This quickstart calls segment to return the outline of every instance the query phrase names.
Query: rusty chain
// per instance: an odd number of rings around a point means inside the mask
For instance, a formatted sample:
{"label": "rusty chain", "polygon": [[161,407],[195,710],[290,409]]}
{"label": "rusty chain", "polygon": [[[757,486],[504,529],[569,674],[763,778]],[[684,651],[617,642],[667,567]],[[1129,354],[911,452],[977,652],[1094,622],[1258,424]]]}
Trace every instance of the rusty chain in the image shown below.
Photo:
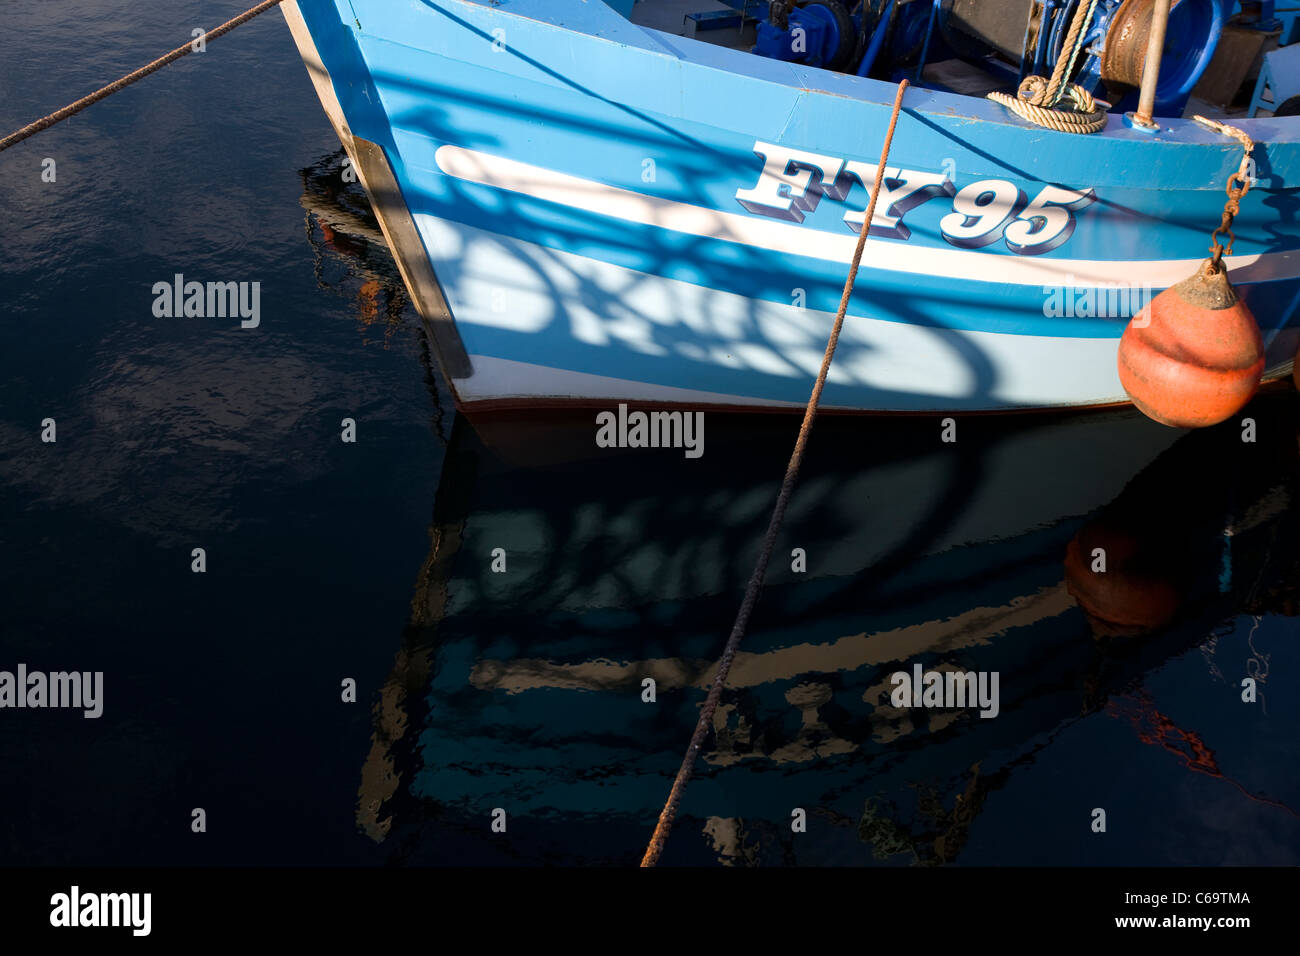
{"label": "rusty chain", "polygon": [[[1211,233],[1211,258],[1207,261],[1206,274],[1211,275],[1222,271],[1222,258],[1225,253],[1231,256],[1235,239],[1232,223],[1240,211],[1240,203],[1253,184],[1250,170],[1255,143],[1244,131],[1226,124],[1197,115],[1194,120],[1225,135],[1235,137],[1243,146],[1243,156],[1238,168],[1228,176],[1225,189],[1228,199],[1224,207],[1220,224]],[[1228,241],[1225,247],[1220,237],[1226,235]]]}

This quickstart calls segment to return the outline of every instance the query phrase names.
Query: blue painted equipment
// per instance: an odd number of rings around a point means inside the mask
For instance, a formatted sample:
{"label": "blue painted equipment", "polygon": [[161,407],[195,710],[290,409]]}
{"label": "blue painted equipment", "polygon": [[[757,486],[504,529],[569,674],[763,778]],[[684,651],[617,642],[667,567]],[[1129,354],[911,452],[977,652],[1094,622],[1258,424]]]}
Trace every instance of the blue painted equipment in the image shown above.
{"label": "blue painted equipment", "polygon": [[792,8],[788,5],[772,4],[772,18],[758,25],[754,52],[769,58],[838,70],[849,65],[856,47],[857,26],[838,0],[824,0]]}
{"label": "blue painted equipment", "polygon": [[1275,16],[1275,0],[1246,0],[1240,4],[1242,11],[1237,21],[1241,25],[1263,32],[1270,32],[1282,28],[1283,22]]}
{"label": "blue painted equipment", "polygon": [[[1069,28],[1079,5],[1090,0],[998,0],[953,0],[940,15],[940,29],[950,44],[969,59],[982,52],[971,40],[1020,64],[1020,77],[1049,74],[1064,48]],[[1116,111],[1129,108],[1130,91],[1139,85],[1147,46],[1153,0],[1099,0],[1082,40],[1080,66],[1074,81],[1099,97],[1114,100]],[[1170,12],[1155,106],[1157,115],[1179,115],[1212,57],[1222,31],[1234,5],[1234,0],[1180,0]]]}
{"label": "blue painted equipment", "polygon": [[[1021,80],[1030,75],[1047,75],[1061,56],[1077,9],[1091,0],[866,0],[856,6],[831,0],[799,4],[791,0],[770,3],[770,18],[758,27],[755,53],[774,59],[881,77],[913,71],[918,78],[932,43],[939,38],[959,57],[988,66],[1004,61],[1019,65]],[[1099,0],[1079,46],[1079,66],[1074,81],[1095,95],[1114,102],[1117,110],[1131,108],[1145,56],[1154,0]],[[1178,115],[1184,110],[1192,90],[1208,66],[1236,0],[1178,0],[1170,15],[1155,106],[1158,115]],[[1271,4],[1257,4],[1261,18],[1272,19]],[[858,33],[856,47],[847,33]]]}
{"label": "blue painted equipment", "polygon": [[[1182,113],[1193,89],[1210,63],[1222,32],[1233,7],[1233,0],[1180,0],[1170,12],[1155,102],[1156,115],[1176,116]],[[1086,87],[1095,77],[1111,87],[1137,86],[1140,80],[1147,35],[1144,23],[1137,27],[1143,49],[1136,49],[1122,39],[1133,26],[1125,8],[1121,6],[1108,17],[1106,38],[1100,55],[1091,56],[1085,64],[1081,81]],[[1128,100],[1136,101],[1135,94],[1116,106],[1117,110],[1128,108]]]}
{"label": "blue painted equipment", "polygon": [[914,0],[900,7],[897,23],[890,41],[890,55],[897,67],[912,67],[909,77],[915,81],[919,79],[930,52],[936,19],[942,4],[942,0]]}
{"label": "blue painted equipment", "polygon": [[882,13],[869,45],[857,70],[858,76],[867,76],[873,67],[885,38],[886,38],[891,20],[895,14],[896,6],[896,0],[888,0],[888,5],[882,9]]}

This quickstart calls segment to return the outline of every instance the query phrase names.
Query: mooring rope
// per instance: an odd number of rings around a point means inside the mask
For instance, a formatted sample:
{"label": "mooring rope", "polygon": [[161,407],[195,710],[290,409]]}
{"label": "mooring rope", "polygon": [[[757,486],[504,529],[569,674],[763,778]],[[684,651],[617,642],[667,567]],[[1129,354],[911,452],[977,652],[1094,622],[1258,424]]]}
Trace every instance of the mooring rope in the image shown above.
{"label": "mooring rope", "polygon": [[[1099,103],[1109,109],[1109,105],[1097,100],[1081,85],[1066,82],[1075,65],[1087,23],[1091,21],[1098,0],[1080,1],[1050,80],[1036,75],[1024,78],[1015,96],[998,91],[987,94],[987,98],[999,103],[1026,119],[1039,125],[1062,132],[1087,134],[1099,131],[1107,124],[1107,112],[1098,109]],[[1044,41],[1044,30],[1040,25],[1039,42]],[[1067,110],[1058,107],[1066,101],[1072,107]]]}
{"label": "mooring rope", "polygon": [[[96,91],[0,139],[0,152],[78,113],[97,102],[159,70],[193,51],[196,38],[186,44]],[[203,34],[203,42],[219,37],[269,9],[280,4],[284,0],[265,0],[238,16]]]}
{"label": "mooring rope", "polygon": [[904,78],[899,84],[865,216],[821,366],[806,407],[802,423],[763,542],[759,557],[750,579],[734,625],[718,664],[718,670],[703,707],[686,753],[641,862],[641,867],[653,867],[659,859],[699,752],[710,727],[733,661],[760,592],[779,529],[804,456],[811,428],[842,328],[885,173],[886,164],[908,81]]}

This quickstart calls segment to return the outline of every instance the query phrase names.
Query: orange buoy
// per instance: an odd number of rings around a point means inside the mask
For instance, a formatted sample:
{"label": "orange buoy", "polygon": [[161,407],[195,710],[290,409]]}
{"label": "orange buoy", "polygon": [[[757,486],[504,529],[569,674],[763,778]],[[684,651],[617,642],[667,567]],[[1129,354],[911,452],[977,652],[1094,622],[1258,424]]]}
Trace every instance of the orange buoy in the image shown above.
{"label": "orange buoy", "polygon": [[1265,364],[1262,340],[1257,323],[1228,280],[1226,268],[1208,261],[1192,276],[1159,294],[1136,315],[1122,334],[1118,355],[1119,380],[1138,409],[1154,420],[1173,427],[1203,427],[1221,422],[1242,409],[1257,391]]}

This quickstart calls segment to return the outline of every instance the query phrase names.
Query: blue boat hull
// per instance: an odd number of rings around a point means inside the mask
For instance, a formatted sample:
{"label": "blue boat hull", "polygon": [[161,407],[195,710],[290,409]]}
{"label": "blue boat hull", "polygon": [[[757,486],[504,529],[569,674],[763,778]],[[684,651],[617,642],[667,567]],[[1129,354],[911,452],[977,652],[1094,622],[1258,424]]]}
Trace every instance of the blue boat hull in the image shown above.
{"label": "blue boat hull", "polygon": [[[414,290],[458,401],[466,407],[633,401],[687,406],[796,407],[805,403],[840,296],[893,97],[891,84],[778,62],[637,26],[604,4],[547,0],[299,0],[283,8],[324,105],[370,192],[408,286],[428,285]],[[1114,356],[1125,322],[1154,294],[1184,278],[1204,257],[1224,202],[1224,184],[1242,157],[1239,143],[1189,121],[1166,121],[1156,137],[1130,130],[1116,117],[1099,135],[1073,136],[1030,126],[986,100],[918,89],[907,95],[880,204],[823,402],[827,408],[878,412],[996,410],[1096,405],[1125,401]],[[1268,350],[1268,378],[1288,373],[1299,339],[1294,327],[1300,290],[1300,119],[1242,120],[1256,141],[1256,184],[1243,202],[1230,264],[1234,281],[1259,320]]]}

